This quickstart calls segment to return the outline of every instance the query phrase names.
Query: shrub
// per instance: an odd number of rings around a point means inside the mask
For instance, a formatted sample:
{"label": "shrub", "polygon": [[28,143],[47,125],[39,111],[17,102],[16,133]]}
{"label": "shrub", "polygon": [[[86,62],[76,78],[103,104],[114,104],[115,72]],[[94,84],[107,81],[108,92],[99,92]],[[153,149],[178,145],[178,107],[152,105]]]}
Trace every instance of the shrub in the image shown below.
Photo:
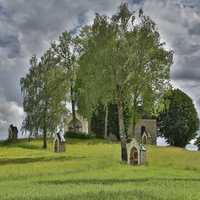
{"label": "shrub", "polygon": [[71,131],[65,132],[64,138],[65,137],[66,138],[70,138],[85,139],[94,139],[95,137],[96,136],[92,133],[88,134],[80,132]]}

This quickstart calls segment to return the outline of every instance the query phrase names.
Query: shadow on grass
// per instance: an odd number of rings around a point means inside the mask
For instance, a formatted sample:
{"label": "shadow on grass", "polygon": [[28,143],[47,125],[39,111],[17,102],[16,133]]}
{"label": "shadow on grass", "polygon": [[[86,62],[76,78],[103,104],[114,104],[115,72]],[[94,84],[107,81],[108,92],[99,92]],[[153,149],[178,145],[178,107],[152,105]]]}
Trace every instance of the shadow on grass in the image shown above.
{"label": "shadow on grass", "polygon": [[29,157],[23,158],[14,158],[4,159],[0,159],[0,165],[15,164],[25,164],[30,163],[43,162],[60,161],[65,161],[76,160],[85,159],[85,157],[80,157],[64,156],[61,156],[57,157],[35,157],[27,158]]}
{"label": "shadow on grass", "polygon": [[[125,191],[121,190],[115,191],[110,190],[106,191],[102,190],[98,191],[92,191],[85,193],[81,193],[77,191],[77,194],[69,194],[65,193],[59,194],[54,194],[50,197],[49,197],[48,193],[46,197],[40,197],[39,199],[42,200],[47,200],[45,199],[52,200],[59,200],[57,199],[65,200],[69,199],[70,200],[78,200],[76,199],[85,200],[109,200],[123,200],[127,199],[136,200],[160,200],[164,199],[166,200],[166,198],[162,198],[155,196],[158,194],[153,193],[150,191],[143,191],[141,188],[140,190],[136,189],[133,188],[131,191]],[[32,200],[38,200],[38,198],[39,197],[30,197],[30,195],[29,194],[29,199]],[[27,198],[17,198],[17,200],[19,199],[22,200],[27,200]],[[16,200],[16,198],[11,198],[8,200]]]}
{"label": "shadow on grass", "polygon": [[100,139],[82,139],[72,138],[74,139],[70,138],[67,138],[66,141],[67,144],[85,144],[90,145],[105,144],[114,144],[119,142],[113,142],[108,140]]}
{"label": "shadow on grass", "polygon": [[[20,139],[16,140],[18,141],[7,140],[9,139],[2,141],[0,141],[0,147],[7,148],[19,147],[20,148],[27,149],[44,150],[42,147],[43,145],[43,138],[37,138],[31,139],[24,138]],[[47,146],[52,146],[53,144],[53,138],[47,138]]]}
{"label": "shadow on grass", "polygon": [[[153,180],[154,181],[162,181],[160,182],[166,181],[166,180],[167,179],[151,178],[132,178],[130,179],[83,179],[65,180],[55,180],[43,181],[39,181],[36,183],[43,184],[47,184],[62,185],[68,184],[83,185],[107,185],[124,184],[131,182],[137,183],[139,184],[145,182],[149,182]],[[167,181],[191,181],[199,182],[200,180],[199,178],[195,179],[196,178],[191,179],[183,178],[169,178]]]}
{"label": "shadow on grass", "polygon": [[149,181],[149,178],[142,178],[140,179],[82,179],[66,180],[58,180],[42,181],[38,181],[39,184],[53,184],[58,185],[73,184],[78,185],[76,184],[91,185],[97,184],[95,185],[112,185],[120,183],[125,183],[134,181],[135,182],[144,182]]}
{"label": "shadow on grass", "polygon": [[[16,141],[9,140],[1,141],[0,143],[1,147],[11,148],[16,147],[18,147],[26,149],[42,149],[42,145],[40,146],[36,145],[31,143],[31,140],[24,139],[20,139]],[[40,141],[42,142],[42,140],[37,140]]]}

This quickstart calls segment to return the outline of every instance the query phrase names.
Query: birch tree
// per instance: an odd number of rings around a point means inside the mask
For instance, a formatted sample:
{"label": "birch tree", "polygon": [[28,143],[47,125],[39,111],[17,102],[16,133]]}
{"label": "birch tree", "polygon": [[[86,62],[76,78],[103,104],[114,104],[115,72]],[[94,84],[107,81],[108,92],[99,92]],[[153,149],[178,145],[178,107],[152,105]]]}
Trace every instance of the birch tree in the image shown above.
{"label": "birch tree", "polygon": [[[120,5],[120,6],[116,14],[112,15],[112,17],[96,14],[93,24],[82,29],[79,36],[82,40],[83,52],[80,62],[81,77],[84,81],[85,95],[88,99],[91,93],[93,99],[89,101],[95,105],[99,101],[104,102],[105,104],[111,101],[116,101],[118,108],[119,130],[119,135],[121,142],[121,157],[124,162],[127,158],[126,140],[124,123],[123,102],[134,102],[135,106],[141,104],[152,112],[156,112],[156,107],[159,102],[160,94],[166,89],[169,84],[170,68],[173,58],[173,52],[165,50],[165,44],[160,41],[161,39],[154,22],[149,17],[144,15],[142,10],[135,12],[129,10],[128,4],[124,3]],[[134,21],[137,16],[137,23]]]}
{"label": "birch tree", "polygon": [[66,107],[67,96],[66,94],[69,89],[69,87],[66,80],[67,80],[66,74],[64,73],[62,68],[57,65],[58,61],[54,54],[52,50],[49,50],[42,56],[40,62],[34,54],[30,60],[30,67],[28,72],[25,77],[21,78],[20,82],[23,99],[23,107],[26,114],[25,118],[22,124],[22,130],[27,131],[31,134],[43,133],[43,148],[46,149],[47,145],[46,139],[48,134],[55,133],[59,125],[62,124],[62,120],[66,114],[67,115],[68,111]]}
{"label": "birch tree", "polygon": [[52,43],[52,47],[54,50],[56,55],[59,59],[58,58],[59,63],[58,63],[68,75],[68,80],[70,87],[70,93],[69,95],[71,100],[71,104],[73,121],[73,131],[76,131],[76,114],[75,110],[76,98],[75,86],[76,80],[76,75],[78,67],[78,61],[79,57],[78,50],[78,43],[76,37],[73,37],[70,32],[66,31],[64,31],[60,37],[57,43],[56,42]]}

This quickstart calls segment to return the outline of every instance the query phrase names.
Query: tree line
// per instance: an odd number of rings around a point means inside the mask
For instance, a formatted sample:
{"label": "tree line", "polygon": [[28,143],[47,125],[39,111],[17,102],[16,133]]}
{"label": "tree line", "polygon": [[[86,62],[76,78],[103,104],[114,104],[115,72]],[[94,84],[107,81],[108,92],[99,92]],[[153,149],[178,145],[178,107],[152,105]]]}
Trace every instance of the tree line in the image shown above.
{"label": "tree line", "polygon": [[[75,120],[76,116],[75,107],[77,107],[80,114],[91,122],[94,118],[100,114],[100,109],[104,114],[104,127],[105,139],[107,136],[108,112],[111,108],[115,110],[118,127],[118,137],[121,142],[121,160],[127,160],[126,141],[126,127],[132,124],[136,124],[141,117],[141,106],[143,112],[148,115],[156,117],[161,113],[168,116],[167,109],[169,107],[163,106],[169,101],[164,94],[171,90],[170,79],[170,68],[173,63],[173,52],[165,49],[165,43],[161,42],[161,38],[157,29],[155,22],[143,13],[142,9],[135,11],[130,11],[128,3],[122,3],[119,7],[116,13],[111,16],[96,14],[92,24],[81,27],[78,34],[74,35],[69,31],[64,31],[56,42],[51,43],[50,47],[39,61],[35,54],[30,58],[30,66],[29,71],[25,77],[21,78],[20,82],[23,99],[23,105],[26,116],[23,122],[22,127],[23,131],[27,131],[31,134],[43,133],[43,148],[47,148],[46,139],[48,134],[55,133],[56,129],[62,126],[63,120],[68,113],[65,103],[70,102],[72,106],[73,122],[73,130],[77,130]],[[199,117],[195,115],[197,118],[193,125],[192,134],[196,131]],[[163,131],[163,136],[167,136]],[[195,112],[194,108],[191,112]],[[109,119],[110,123],[113,119]],[[164,129],[160,128],[160,132]],[[163,123],[160,123],[164,127]]]}

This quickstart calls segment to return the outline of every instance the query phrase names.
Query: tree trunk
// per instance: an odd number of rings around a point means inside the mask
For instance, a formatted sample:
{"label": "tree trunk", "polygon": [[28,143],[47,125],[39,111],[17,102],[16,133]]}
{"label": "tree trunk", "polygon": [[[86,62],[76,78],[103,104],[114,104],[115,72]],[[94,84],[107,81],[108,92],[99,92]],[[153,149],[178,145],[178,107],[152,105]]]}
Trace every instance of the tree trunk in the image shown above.
{"label": "tree trunk", "polygon": [[136,137],[135,132],[135,127],[137,123],[137,117],[136,119],[137,111],[137,103],[136,98],[134,98],[133,109],[133,127],[132,125],[133,132],[133,136]]}
{"label": "tree trunk", "polygon": [[76,131],[76,119],[75,106],[75,102],[73,88],[71,85],[71,99],[72,111],[72,115],[73,119],[72,117],[73,125],[73,131],[77,132]]}
{"label": "tree trunk", "polygon": [[47,106],[48,103],[46,99],[45,103],[45,107],[44,110],[45,114],[44,115],[44,119],[43,124],[44,122],[43,127],[43,149],[47,149],[47,125],[46,120]]}
{"label": "tree trunk", "polygon": [[43,149],[47,149],[47,133],[46,122],[44,122],[43,131]]}
{"label": "tree trunk", "polygon": [[47,149],[47,140],[46,137],[47,139],[47,135],[46,131],[43,131],[43,149]]}
{"label": "tree trunk", "polygon": [[89,117],[88,120],[88,134],[92,133],[91,132],[91,117]]}
{"label": "tree trunk", "polygon": [[121,157],[122,161],[127,161],[127,155],[126,142],[125,131],[124,124],[123,107],[123,97],[122,99],[123,95],[122,92],[119,86],[117,86],[117,99],[118,111],[119,127],[119,133],[121,144]]}
{"label": "tree trunk", "polygon": [[108,117],[108,106],[106,106],[105,120],[105,131],[104,138],[107,139],[107,131]]}
{"label": "tree trunk", "polygon": [[133,116],[132,121],[133,119],[132,127],[132,131],[133,137],[136,137],[135,133],[136,119],[136,115],[135,104],[134,102],[133,109]]}

